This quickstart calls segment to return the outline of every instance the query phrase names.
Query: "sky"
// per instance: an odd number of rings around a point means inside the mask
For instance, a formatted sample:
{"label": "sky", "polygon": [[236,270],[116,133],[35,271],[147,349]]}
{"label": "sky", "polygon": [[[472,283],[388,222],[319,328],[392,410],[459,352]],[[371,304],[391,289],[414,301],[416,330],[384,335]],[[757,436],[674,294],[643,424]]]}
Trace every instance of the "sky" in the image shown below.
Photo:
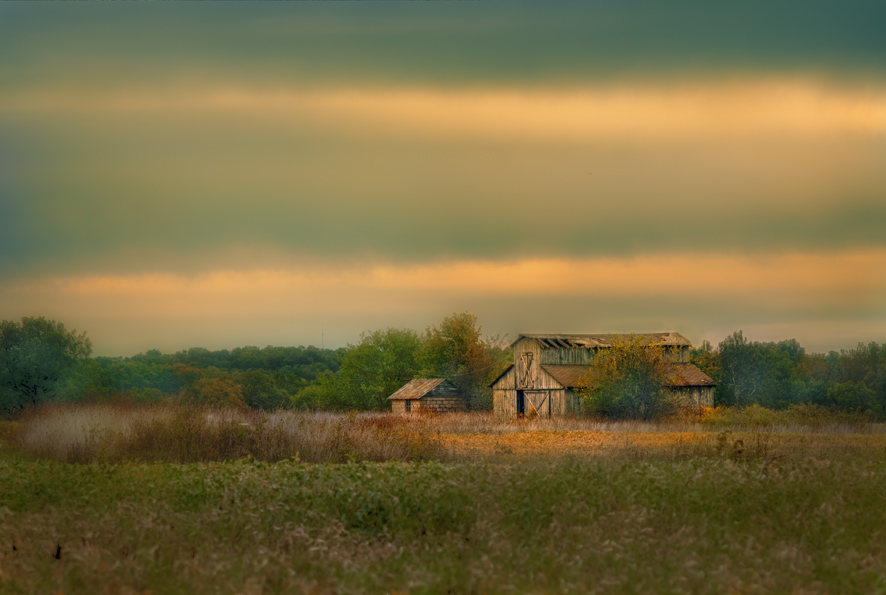
{"label": "sky", "polygon": [[459,311],[475,314],[485,333],[515,337],[520,333],[681,332],[695,344],[717,343],[736,330],[759,342],[796,338],[808,351],[823,352],[886,339],[886,35],[886,4],[879,1],[714,3],[698,1],[514,2],[198,2],[0,3],[0,320],[42,315],[89,334],[96,355],[129,356],[143,351],[276,345],[343,346],[359,342],[361,332],[392,327],[422,330]]}

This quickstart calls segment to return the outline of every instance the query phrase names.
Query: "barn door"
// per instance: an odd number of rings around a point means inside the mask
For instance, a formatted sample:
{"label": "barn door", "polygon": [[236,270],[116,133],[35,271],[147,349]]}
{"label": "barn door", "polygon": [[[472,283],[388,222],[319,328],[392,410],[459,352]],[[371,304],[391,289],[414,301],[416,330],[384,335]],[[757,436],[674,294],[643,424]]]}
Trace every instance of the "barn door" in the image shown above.
{"label": "barn door", "polygon": [[534,413],[542,417],[550,417],[551,410],[550,391],[524,391],[525,405],[525,414],[528,416]]}

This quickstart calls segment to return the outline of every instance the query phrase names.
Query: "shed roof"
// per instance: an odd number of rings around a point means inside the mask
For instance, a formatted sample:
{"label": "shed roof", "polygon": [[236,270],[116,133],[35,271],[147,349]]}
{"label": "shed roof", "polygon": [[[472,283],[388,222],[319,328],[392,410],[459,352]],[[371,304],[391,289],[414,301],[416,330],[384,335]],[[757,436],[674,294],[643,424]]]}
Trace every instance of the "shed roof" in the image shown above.
{"label": "shed roof", "polygon": [[543,348],[606,348],[611,347],[613,339],[620,337],[626,337],[630,336],[641,337],[655,344],[667,346],[692,346],[690,341],[684,336],[676,332],[664,332],[660,333],[638,333],[634,334],[622,333],[600,334],[520,334],[511,345],[512,348],[522,338],[534,339]]}
{"label": "shed roof", "polygon": [[451,384],[446,379],[440,378],[434,379],[415,379],[410,381],[387,398],[389,400],[412,400],[421,398],[443,383]]}
{"label": "shed roof", "polygon": [[[715,386],[716,382],[694,365],[690,363],[671,363],[669,366],[673,375],[672,387],[691,386]],[[593,366],[579,365],[542,365],[543,369],[565,388],[574,388],[579,380],[588,375]]]}

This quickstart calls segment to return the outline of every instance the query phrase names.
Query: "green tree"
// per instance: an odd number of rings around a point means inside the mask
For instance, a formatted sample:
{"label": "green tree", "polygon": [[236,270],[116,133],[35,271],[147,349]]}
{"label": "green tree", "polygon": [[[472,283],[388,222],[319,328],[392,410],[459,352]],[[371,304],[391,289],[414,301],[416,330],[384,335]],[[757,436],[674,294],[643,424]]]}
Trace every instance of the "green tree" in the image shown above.
{"label": "green tree", "polygon": [[414,330],[389,328],[361,334],[361,343],[349,346],[342,358],[340,369],[331,384],[327,386],[325,407],[334,409],[389,410],[387,397],[416,376],[419,370],[419,357],[422,347],[422,338]]}
{"label": "green tree", "polygon": [[703,372],[713,379],[715,382],[719,382],[721,375],[721,364],[720,355],[718,351],[714,349],[709,341],[704,340],[700,347],[690,350],[690,362],[695,365]]}
{"label": "green tree", "polygon": [[576,389],[583,400],[585,411],[592,415],[617,419],[655,420],[676,412],[678,402],[668,387],[671,383],[669,360],[663,346],[641,336],[629,335],[614,338],[609,349],[601,350],[594,356],[592,370],[579,383]]}
{"label": "green tree", "polygon": [[511,353],[504,349],[500,337],[484,337],[476,316],[466,312],[445,317],[438,326],[428,328],[425,334],[422,355],[422,376],[447,378],[469,397],[471,410],[488,410],[492,407],[491,390],[488,385],[507,365]]}
{"label": "green tree", "polygon": [[805,355],[795,340],[784,341],[780,343],[769,343],[751,342],[743,336],[742,331],[737,331],[722,341],[719,345],[721,372],[717,389],[717,404],[741,407],[756,404],[771,408],[784,408],[791,404],[793,362],[795,358],[799,362]]}
{"label": "green tree", "polygon": [[62,323],[39,317],[24,317],[20,323],[4,320],[0,325],[0,411],[14,412],[56,397],[60,387],[72,377],[89,357],[92,349],[91,343],[85,334],[67,330]]}
{"label": "green tree", "polygon": [[236,382],[240,385],[243,399],[248,407],[255,409],[260,409],[272,411],[288,406],[289,402],[288,395],[279,389],[273,378],[259,370],[250,370],[236,376]]}

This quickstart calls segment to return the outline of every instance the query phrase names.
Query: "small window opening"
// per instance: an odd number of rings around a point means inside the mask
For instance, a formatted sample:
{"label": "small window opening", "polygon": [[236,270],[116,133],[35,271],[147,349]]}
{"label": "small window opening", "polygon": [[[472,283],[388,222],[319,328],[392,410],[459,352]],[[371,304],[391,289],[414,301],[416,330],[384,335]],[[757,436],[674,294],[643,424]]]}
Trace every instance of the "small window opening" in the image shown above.
{"label": "small window opening", "polygon": [[411,400],[405,400],[405,410],[406,412],[410,412],[411,410]]}

